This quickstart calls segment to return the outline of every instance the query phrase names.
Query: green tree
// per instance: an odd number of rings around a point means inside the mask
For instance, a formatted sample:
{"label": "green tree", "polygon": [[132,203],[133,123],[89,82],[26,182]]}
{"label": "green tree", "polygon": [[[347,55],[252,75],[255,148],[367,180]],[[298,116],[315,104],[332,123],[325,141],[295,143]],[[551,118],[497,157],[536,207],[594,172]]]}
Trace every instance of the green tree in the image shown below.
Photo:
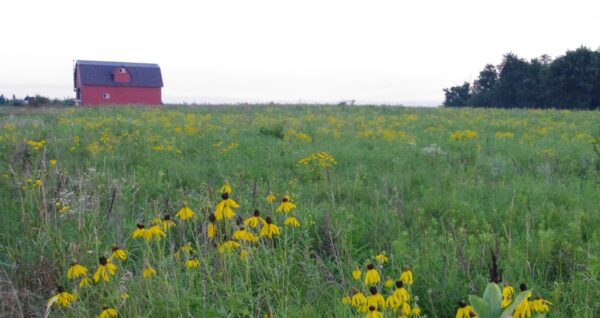
{"label": "green tree", "polygon": [[445,97],[444,106],[459,107],[463,106],[467,106],[467,103],[470,97],[470,85],[468,82],[464,82],[462,86],[455,86],[448,89],[444,89]]}

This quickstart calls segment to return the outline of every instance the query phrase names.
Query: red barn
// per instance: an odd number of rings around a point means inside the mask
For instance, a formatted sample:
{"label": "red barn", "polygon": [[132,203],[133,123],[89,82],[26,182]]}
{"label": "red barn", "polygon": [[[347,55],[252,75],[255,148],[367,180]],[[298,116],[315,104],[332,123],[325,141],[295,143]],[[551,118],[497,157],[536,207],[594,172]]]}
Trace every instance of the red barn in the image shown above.
{"label": "red barn", "polygon": [[77,60],[74,72],[74,83],[76,94],[76,98],[81,101],[81,105],[124,104],[132,104],[157,105],[161,104],[161,90],[163,86],[161,71],[158,64],[117,62],[91,61]]}

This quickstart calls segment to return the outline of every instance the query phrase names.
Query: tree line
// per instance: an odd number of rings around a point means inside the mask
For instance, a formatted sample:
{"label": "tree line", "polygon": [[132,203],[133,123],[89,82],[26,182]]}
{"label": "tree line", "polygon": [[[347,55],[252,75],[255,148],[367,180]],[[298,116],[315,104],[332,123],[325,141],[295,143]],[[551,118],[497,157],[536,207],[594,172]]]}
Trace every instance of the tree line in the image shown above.
{"label": "tree line", "polygon": [[66,106],[75,105],[75,100],[71,98],[59,99],[56,98],[52,99],[41,95],[27,96],[22,99],[17,99],[13,93],[12,98],[5,97],[3,94],[0,94],[0,106]]}
{"label": "tree line", "polygon": [[583,46],[573,51],[567,51],[566,54],[553,60],[546,54],[528,61],[512,53],[505,54],[501,64],[497,66],[487,64],[473,83],[465,82],[461,85],[444,89],[445,97],[444,106],[455,107],[469,106],[474,107],[523,108],[594,109],[600,108],[600,50],[594,51]]}

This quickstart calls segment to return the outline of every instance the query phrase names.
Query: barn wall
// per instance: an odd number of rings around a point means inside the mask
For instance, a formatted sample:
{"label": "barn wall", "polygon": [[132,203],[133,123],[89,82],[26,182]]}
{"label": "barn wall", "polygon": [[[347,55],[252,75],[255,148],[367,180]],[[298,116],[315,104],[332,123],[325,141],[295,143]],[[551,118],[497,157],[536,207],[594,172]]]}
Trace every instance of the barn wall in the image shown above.
{"label": "barn wall", "polygon": [[[161,88],[135,87],[123,87],[101,86],[84,86],[82,89],[82,104],[85,105],[120,104],[133,104],[156,105],[161,104]],[[103,97],[104,92],[110,94],[110,99],[104,99]]]}

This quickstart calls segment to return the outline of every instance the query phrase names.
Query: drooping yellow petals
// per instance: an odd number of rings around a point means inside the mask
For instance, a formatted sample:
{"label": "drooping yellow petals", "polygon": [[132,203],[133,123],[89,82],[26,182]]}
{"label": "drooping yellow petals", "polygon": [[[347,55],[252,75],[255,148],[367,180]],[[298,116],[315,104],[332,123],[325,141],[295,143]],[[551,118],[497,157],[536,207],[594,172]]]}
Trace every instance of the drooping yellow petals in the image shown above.
{"label": "drooping yellow petals", "polygon": [[196,258],[191,258],[187,260],[185,264],[185,267],[189,269],[194,268],[198,268],[200,265],[200,261]]}
{"label": "drooping yellow petals", "polygon": [[157,274],[156,270],[152,267],[148,265],[147,265],[144,270],[142,275],[144,279],[145,278],[149,278],[153,276],[156,276]]}
{"label": "drooping yellow petals", "polygon": [[222,243],[218,246],[218,251],[222,254],[226,252],[227,251],[232,251],[241,246],[241,244],[237,242],[230,240],[227,241]]}
{"label": "drooping yellow petals", "polygon": [[370,285],[377,284],[380,280],[380,276],[378,272],[374,267],[372,264],[368,264],[367,271],[365,275],[365,285]]}
{"label": "drooping yellow petals", "polygon": [[284,222],[284,225],[289,225],[296,228],[300,227],[300,224],[298,220],[294,215],[291,215],[287,217]]}
{"label": "drooping yellow petals", "polygon": [[77,299],[76,295],[65,291],[63,287],[59,286],[57,294],[50,298],[47,304],[48,308],[49,307],[56,303],[60,306],[64,307],[68,307],[69,306],[71,302],[75,301]]}
{"label": "drooping yellow petals", "polygon": [[352,275],[355,280],[359,280],[362,274],[361,270],[358,267],[356,268],[352,271]]}
{"label": "drooping yellow petals", "polygon": [[111,256],[114,258],[116,258],[122,260],[126,260],[128,252],[125,250],[117,246],[115,246],[112,248],[112,252]]}
{"label": "drooping yellow petals", "polygon": [[296,208],[296,205],[294,203],[290,202],[290,200],[289,196],[285,195],[282,200],[282,201],[276,210],[278,212],[283,212],[287,213],[291,211],[292,209]]}
{"label": "drooping yellow petals", "polygon": [[176,214],[176,217],[183,221],[190,219],[192,219],[195,215],[195,213],[188,207],[184,205]]}
{"label": "drooping yellow petals", "polygon": [[76,279],[82,276],[86,276],[88,271],[86,267],[83,266],[76,262],[75,262],[70,265],[70,266],[67,272],[67,275],[68,279]]}
{"label": "drooping yellow petals", "polygon": [[97,317],[100,318],[104,318],[117,317],[118,312],[117,311],[115,308],[105,307],[104,307],[102,311]]}
{"label": "drooping yellow petals", "polygon": [[400,279],[404,284],[409,285],[409,286],[413,284],[413,274],[409,267],[405,266],[405,267],[403,270],[403,271],[400,276]]}

